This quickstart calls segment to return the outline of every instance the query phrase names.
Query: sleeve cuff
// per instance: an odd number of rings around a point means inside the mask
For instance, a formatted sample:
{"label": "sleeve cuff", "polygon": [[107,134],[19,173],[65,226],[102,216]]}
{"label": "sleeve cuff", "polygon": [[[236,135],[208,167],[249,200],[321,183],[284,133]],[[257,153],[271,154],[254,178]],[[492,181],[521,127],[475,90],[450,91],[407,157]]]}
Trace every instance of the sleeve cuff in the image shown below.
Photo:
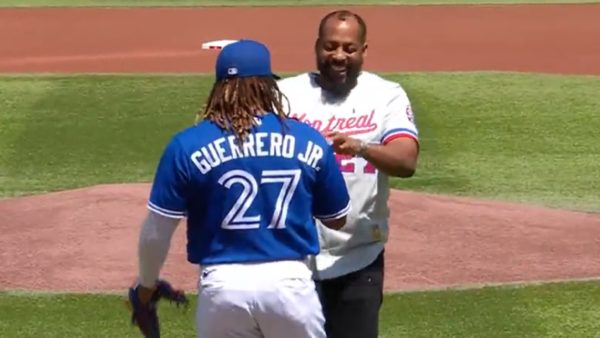
{"label": "sleeve cuff", "polygon": [[147,208],[152,211],[162,216],[170,218],[179,219],[184,218],[187,214],[183,211],[175,211],[163,208],[160,207],[153,203],[149,201],[147,204]]}
{"label": "sleeve cuff", "polygon": [[350,212],[351,208],[351,202],[349,201],[347,205],[341,210],[335,213],[327,215],[315,215],[315,219],[316,218],[322,221],[326,221],[338,219],[345,216]]}
{"label": "sleeve cuff", "polygon": [[413,130],[405,128],[398,128],[396,129],[392,129],[385,133],[381,139],[381,144],[387,144],[396,139],[401,138],[409,138],[413,139],[418,142],[419,141],[417,132]]}

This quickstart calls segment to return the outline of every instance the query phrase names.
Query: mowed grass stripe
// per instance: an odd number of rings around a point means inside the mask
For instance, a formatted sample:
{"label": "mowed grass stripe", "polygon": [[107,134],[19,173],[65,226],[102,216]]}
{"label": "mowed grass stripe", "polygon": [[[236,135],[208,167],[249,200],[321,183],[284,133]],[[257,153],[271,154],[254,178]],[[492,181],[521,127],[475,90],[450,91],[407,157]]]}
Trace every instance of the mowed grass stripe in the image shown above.
{"label": "mowed grass stripe", "polygon": [[[155,163],[167,139],[177,130],[191,124],[194,120],[194,112],[201,107],[200,99],[208,93],[210,83],[208,79],[196,77],[95,76],[63,77],[36,77],[0,78],[2,114],[2,142],[9,146],[0,150],[0,172],[4,173],[0,194],[7,196],[66,189],[102,183],[147,181],[151,178]],[[37,95],[30,90],[31,86],[53,89],[45,95]],[[10,99],[10,105],[5,106],[5,98]]]}
{"label": "mowed grass stripe", "polygon": [[[595,118],[600,108],[600,77],[539,75],[499,73],[412,73],[408,74],[385,74],[387,78],[399,81],[404,85],[413,102],[421,135],[422,153],[417,174],[409,180],[392,179],[394,186],[403,189],[535,203],[546,205],[600,211],[600,166],[600,146],[597,141],[600,119]],[[177,130],[191,124],[207,95],[213,80],[212,76],[135,76],[85,75],[81,76],[0,77],[0,168],[0,195],[4,197],[67,189],[102,183],[149,182],[165,143]]]}
{"label": "mowed grass stripe", "polygon": [[[578,282],[502,287],[487,287],[478,289],[386,294],[382,310],[380,324],[382,338],[428,337],[594,337],[600,330],[600,282]],[[4,313],[0,329],[7,337],[139,337],[137,329],[129,324],[129,316],[121,295],[16,294],[0,292],[0,313]],[[162,329],[165,336],[174,337],[195,337],[194,326],[195,295],[190,295],[191,305],[186,311],[165,303],[159,307]]]}
{"label": "mowed grass stripe", "polygon": [[600,89],[600,77],[567,77],[550,75],[485,73],[451,73],[447,74],[418,74],[389,76],[402,83],[413,100],[423,143],[422,158],[417,176],[409,180],[395,180],[397,187],[485,198],[501,199],[591,210],[600,210],[600,196],[596,193],[600,188],[600,143],[596,141],[600,124],[600,119],[594,118],[600,109],[600,96],[594,93]]}

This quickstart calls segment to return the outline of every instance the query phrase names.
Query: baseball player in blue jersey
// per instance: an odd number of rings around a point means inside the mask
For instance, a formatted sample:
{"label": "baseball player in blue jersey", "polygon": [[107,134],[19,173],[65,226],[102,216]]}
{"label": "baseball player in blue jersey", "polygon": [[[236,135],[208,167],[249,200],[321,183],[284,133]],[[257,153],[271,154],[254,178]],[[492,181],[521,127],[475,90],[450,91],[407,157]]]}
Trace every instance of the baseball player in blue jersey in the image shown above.
{"label": "baseball player in blue jersey", "polygon": [[156,294],[159,273],[167,255],[172,235],[181,218],[187,218],[187,250],[189,262],[200,265],[198,305],[196,312],[197,335],[203,338],[235,337],[298,338],[325,337],[324,319],[307,257],[319,253],[318,234],[314,218],[334,229],[341,228],[350,209],[349,195],[332,148],[318,131],[305,123],[286,117],[283,107],[284,98],[277,86],[277,76],[272,73],[269,49],[259,41],[241,40],[222,49],[216,63],[216,80],[205,108],[203,121],[176,134],[166,146],[158,164],[148,203],[149,213],[142,226],[139,244],[139,277],[136,287],[132,288],[133,302],[145,303]]}

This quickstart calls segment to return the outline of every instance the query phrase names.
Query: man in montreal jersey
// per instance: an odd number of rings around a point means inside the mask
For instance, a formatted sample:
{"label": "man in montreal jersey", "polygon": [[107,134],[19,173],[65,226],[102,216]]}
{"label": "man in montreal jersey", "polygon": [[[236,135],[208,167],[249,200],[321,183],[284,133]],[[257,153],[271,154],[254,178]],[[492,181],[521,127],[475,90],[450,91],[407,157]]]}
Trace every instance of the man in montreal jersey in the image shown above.
{"label": "man in montreal jersey", "polygon": [[332,231],[322,224],[319,229],[322,250],[315,260],[317,281],[326,319],[326,329],[329,338],[373,338],[378,336],[378,317],[383,298],[384,246],[387,240],[389,211],[387,204],[389,192],[388,177],[411,177],[415,171],[419,152],[418,133],[407,94],[400,85],[361,69],[367,50],[367,30],[364,20],[356,14],[348,11],[335,11],[323,17],[319,26],[315,49],[318,73],[308,72],[278,81],[279,87],[289,100],[290,110],[288,114],[318,129],[331,140],[351,197],[352,211],[348,216],[347,224],[339,231]]}
{"label": "man in montreal jersey", "polygon": [[221,49],[216,62],[216,79],[205,108],[203,121],[176,134],[167,145],[159,161],[148,203],[149,213],[142,226],[139,245],[139,293],[147,293],[154,287],[168,252],[172,235],[180,219],[187,217],[187,250],[189,262],[200,265],[198,305],[196,311],[196,329],[198,337],[209,338],[233,337],[296,338],[325,338],[323,314],[307,257],[319,253],[319,244],[315,218],[331,229],[340,229],[350,208],[349,196],[332,148],[318,131],[303,123],[286,117],[276,82],[278,77],[271,72],[270,53],[264,44],[251,40],[240,40]]}

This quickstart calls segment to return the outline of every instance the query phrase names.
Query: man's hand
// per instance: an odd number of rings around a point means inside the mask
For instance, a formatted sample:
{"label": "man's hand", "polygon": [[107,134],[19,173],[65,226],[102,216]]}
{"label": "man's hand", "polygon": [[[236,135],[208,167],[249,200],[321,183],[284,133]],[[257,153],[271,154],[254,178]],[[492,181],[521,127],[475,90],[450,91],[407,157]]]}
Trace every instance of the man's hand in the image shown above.
{"label": "man's hand", "polygon": [[142,305],[146,305],[151,299],[153,295],[156,290],[156,287],[150,288],[145,287],[141,285],[137,288],[137,296],[139,301]]}
{"label": "man's hand", "polygon": [[132,324],[137,325],[144,337],[149,338],[160,338],[160,329],[159,318],[157,312],[157,307],[159,300],[164,299],[177,305],[188,305],[188,301],[183,291],[173,289],[167,281],[159,280],[154,288],[147,288],[139,285],[129,288],[128,303],[129,307],[132,312],[131,317]]}
{"label": "man's hand", "polygon": [[339,154],[355,156],[361,154],[364,149],[363,142],[344,134],[337,132],[330,132],[325,134],[325,137],[329,139],[332,143],[333,148],[335,153]]}
{"label": "man's hand", "polygon": [[328,132],[324,136],[331,141],[334,151],[338,154],[356,156],[360,156],[376,167],[379,170],[391,176],[400,177],[410,177],[414,175],[416,168],[419,151],[419,145],[417,140],[412,138],[399,138],[387,144],[369,144],[367,148],[366,143],[359,140],[338,132]]}

